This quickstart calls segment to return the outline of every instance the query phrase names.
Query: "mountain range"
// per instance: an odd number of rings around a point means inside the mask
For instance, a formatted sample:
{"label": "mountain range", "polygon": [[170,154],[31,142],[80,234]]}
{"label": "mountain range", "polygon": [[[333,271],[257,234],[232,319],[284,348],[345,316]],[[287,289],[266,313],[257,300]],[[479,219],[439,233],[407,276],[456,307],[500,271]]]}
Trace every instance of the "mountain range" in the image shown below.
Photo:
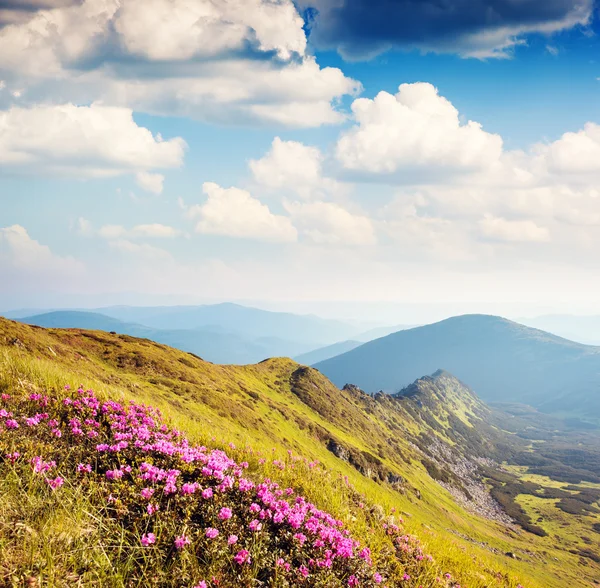
{"label": "mountain range", "polygon": [[267,336],[248,339],[236,333],[230,332],[218,324],[185,329],[159,329],[136,323],[126,322],[103,314],[79,311],[55,311],[38,315],[20,318],[20,322],[50,328],[72,328],[113,332],[148,339],[198,355],[209,362],[228,364],[246,364],[258,362],[269,357],[286,355],[293,356],[309,348],[309,344],[285,340]]}
{"label": "mountain range", "polygon": [[371,393],[381,390],[392,393],[397,391],[425,373],[431,373],[438,369],[448,370],[474,389],[485,401],[527,404],[546,412],[571,414],[594,419],[600,419],[600,347],[584,345],[495,316],[481,315],[463,315],[432,324],[402,331],[374,340],[342,354],[315,364],[316,368],[338,385],[352,383]]}
{"label": "mountain range", "polygon": [[[82,330],[46,329],[0,318],[0,391],[8,397],[23,393],[26,403],[35,390],[54,397],[68,385],[95,389],[105,397],[153,405],[208,446],[233,450],[236,444],[255,468],[259,456],[274,457],[267,470],[270,478],[298,488],[319,506],[325,506],[350,525],[351,532],[367,539],[378,558],[390,558],[388,551],[378,552],[385,536],[379,523],[401,512],[404,532],[423,537],[438,569],[411,570],[411,580],[390,585],[418,586],[448,572],[460,585],[478,588],[486,586],[542,588],[591,587],[600,573],[598,557],[600,512],[596,506],[600,496],[593,483],[600,483],[600,444],[596,430],[580,431],[559,420],[521,405],[507,405],[505,412],[485,404],[473,389],[447,371],[431,371],[397,388],[394,394],[367,394],[354,384],[338,388],[317,370],[280,357],[249,366],[213,365],[185,352],[124,334]],[[18,517],[34,530],[15,541],[7,525],[0,525],[0,540],[15,548],[8,554],[35,547],[42,558],[51,553],[58,559],[66,527],[56,528],[23,498],[23,489],[17,485],[3,497],[10,503],[21,504]],[[323,474],[301,465],[322,463]],[[33,451],[48,451],[52,441],[47,440]],[[112,511],[105,508],[95,517],[104,517]],[[34,542],[46,537],[43,550]]]}

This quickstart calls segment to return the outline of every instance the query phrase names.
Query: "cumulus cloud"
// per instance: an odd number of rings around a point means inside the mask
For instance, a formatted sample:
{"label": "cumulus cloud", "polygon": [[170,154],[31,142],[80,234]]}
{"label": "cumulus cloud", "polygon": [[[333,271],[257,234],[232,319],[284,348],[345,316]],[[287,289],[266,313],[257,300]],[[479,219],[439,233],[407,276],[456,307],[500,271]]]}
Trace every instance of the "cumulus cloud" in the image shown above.
{"label": "cumulus cloud", "polygon": [[136,173],[136,181],[139,186],[143,189],[147,191],[158,195],[162,193],[164,185],[164,176],[161,174],[157,174],[143,171]]}
{"label": "cumulus cloud", "polygon": [[284,216],[273,214],[266,205],[251,196],[249,192],[234,187],[230,188],[223,188],[214,183],[206,182],[203,186],[203,192],[208,198],[203,204],[190,207],[187,213],[190,218],[197,219],[196,229],[198,233],[226,236],[236,238],[272,242],[292,242],[297,240],[297,231],[288,218]]}
{"label": "cumulus cloud", "polygon": [[307,44],[303,28],[304,22],[290,0],[267,2],[263,0],[231,0],[226,2],[215,0],[146,0],[125,2],[115,17],[114,26],[129,53],[153,60],[185,60],[201,56],[211,56],[229,51],[246,49],[248,44],[260,52],[276,52],[281,59],[288,59],[294,54],[302,55]]}
{"label": "cumulus cloud", "polygon": [[[97,105],[79,106],[68,104],[55,106],[41,105],[29,108],[13,107],[0,113],[0,168],[28,171],[32,169],[43,172],[69,174],[77,176],[98,176],[145,172],[150,169],[178,167],[182,165],[186,144],[180,137],[166,140],[137,125],[129,109]],[[159,184],[154,178],[150,183],[155,187]]]}
{"label": "cumulus cloud", "polygon": [[261,185],[271,189],[280,189],[296,191],[303,197],[309,197],[314,188],[322,182],[322,163],[323,157],[319,149],[296,141],[284,141],[276,136],[269,152],[259,160],[250,160],[249,165],[255,180]]}
{"label": "cumulus cloud", "polygon": [[545,159],[549,172],[559,174],[600,174],[600,125],[589,122],[579,132],[567,132],[558,140],[546,146],[538,146],[537,149],[541,157]]}
{"label": "cumulus cloud", "polygon": [[381,91],[374,99],[360,98],[353,102],[352,109],[356,125],[339,138],[336,148],[336,157],[346,169],[361,172],[388,174],[403,172],[409,175],[419,170],[435,170],[448,173],[472,171],[487,167],[498,161],[502,153],[502,140],[500,136],[485,132],[479,123],[471,121],[461,125],[458,111],[447,99],[439,95],[435,87],[427,83],[401,84],[396,95]]}
{"label": "cumulus cloud", "polygon": [[360,214],[354,214],[339,204],[328,202],[287,202],[284,207],[289,212],[294,223],[305,237],[318,244],[337,245],[370,245],[376,242],[375,232],[371,221],[368,217]]}
{"label": "cumulus cloud", "polygon": [[30,19],[0,28],[0,76],[13,84],[23,84],[28,101],[71,99],[81,104],[100,99],[106,104],[122,106],[152,113],[187,116],[210,121],[255,123],[307,127],[340,122],[344,118],[335,105],[338,97],[358,91],[360,85],[336,68],[320,68],[313,57],[307,54],[303,21],[291,0],[196,0],[129,0],[123,3],[118,0],[84,0],[75,4],[30,12]]}
{"label": "cumulus cloud", "polygon": [[483,219],[478,222],[483,236],[494,240],[510,242],[544,242],[550,240],[550,234],[547,228],[538,226],[532,220],[510,220],[486,214]]}
{"label": "cumulus cloud", "polygon": [[351,59],[369,58],[391,48],[412,49],[448,53],[456,53],[465,57],[505,57],[511,48],[523,42],[529,33],[549,34],[589,23],[594,0],[529,0],[523,3],[510,0],[422,0],[400,0],[393,2],[386,0],[299,0],[300,7],[308,8],[311,19],[310,41],[320,47],[336,47],[341,54]]}
{"label": "cumulus cloud", "polygon": [[11,268],[11,273],[15,271],[20,274],[31,274],[37,276],[52,276],[54,280],[73,278],[83,273],[85,267],[81,262],[70,256],[62,256],[54,254],[49,247],[40,243],[31,237],[22,225],[13,225],[0,228],[0,263],[7,271]]}

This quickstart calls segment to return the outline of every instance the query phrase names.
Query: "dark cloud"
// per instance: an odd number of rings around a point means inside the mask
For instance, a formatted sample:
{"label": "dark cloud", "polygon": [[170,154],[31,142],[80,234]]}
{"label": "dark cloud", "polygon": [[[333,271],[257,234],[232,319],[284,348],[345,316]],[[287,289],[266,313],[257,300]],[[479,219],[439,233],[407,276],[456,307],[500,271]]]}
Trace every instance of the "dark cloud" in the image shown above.
{"label": "dark cloud", "polygon": [[56,8],[79,4],[84,0],[0,0],[0,27],[10,24],[23,22],[31,18],[34,13],[40,10]]}
{"label": "dark cloud", "polygon": [[551,32],[568,28],[587,21],[592,11],[593,0],[298,0],[299,7],[304,10],[312,43],[321,47],[337,47],[343,55],[357,58],[371,55],[391,47],[414,48],[445,52],[454,52],[466,55],[490,55],[512,45],[518,36],[531,32]]}

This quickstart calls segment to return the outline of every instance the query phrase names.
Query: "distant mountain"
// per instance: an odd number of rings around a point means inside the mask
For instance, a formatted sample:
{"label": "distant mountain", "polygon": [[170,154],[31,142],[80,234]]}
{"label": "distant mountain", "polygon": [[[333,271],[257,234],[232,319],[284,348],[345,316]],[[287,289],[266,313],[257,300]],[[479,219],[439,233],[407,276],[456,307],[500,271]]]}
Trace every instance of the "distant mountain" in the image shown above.
{"label": "distant mountain", "polygon": [[370,392],[383,391],[394,392],[418,378],[420,374],[432,372],[440,368],[448,370],[473,389],[486,401],[515,402],[531,405],[547,412],[567,413],[593,419],[600,419],[600,347],[582,345],[499,317],[483,315],[463,315],[433,324],[403,331],[372,341],[343,354],[316,364],[316,368],[338,385],[353,383]]}
{"label": "distant mountain", "polygon": [[19,322],[50,328],[71,328],[107,331],[148,339],[195,354],[210,362],[225,364],[249,364],[274,356],[291,356],[306,350],[308,346],[304,344],[275,338],[267,338],[254,341],[246,339],[234,333],[228,333],[218,326],[207,326],[202,329],[157,329],[134,323],[130,323],[98,313],[74,311],[56,311],[43,314],[22,318]]}
{"label": "distant mountain", "polygon": [[274,312],[228,303],[214,305],[159,307],[137,307],[125,306],[96,309],[97,312],[128,322],[133,322],[159,329],[182,329],[203,328],[209,326],[218,326],[247,338],[254,339],[265,337],[273,337],[286,340],[291,338],[295,341],[308,344],[309,349],[351,338],[357,331],[355,326],[340,321],[324,319],[313,315],[299,315],[290,313]]}
{"label": "distant mountain", "polygon": [[592,345],[600,345],[600,316],[594,315],[590,316],[560,315],[546,315],[533,318],[521,319],[520,322],[526,325],[544,330],[565,338],[585,344]]}
{"label": "distant mountain", "polygon": [[336,356],[351,350],[363,344],[361,341],[347,340],[327,346],[319,348],[297,356],[293,359],[301,364],[311,366],[317,363]]}
{"label": "distant mountain", "polygon": [[375,339],[380,338],[399,331],[414,328],[420,325],[397,325],[393,326],[388,326],[376,327],[360,333],[352,339],[362,342],[367,342]]}

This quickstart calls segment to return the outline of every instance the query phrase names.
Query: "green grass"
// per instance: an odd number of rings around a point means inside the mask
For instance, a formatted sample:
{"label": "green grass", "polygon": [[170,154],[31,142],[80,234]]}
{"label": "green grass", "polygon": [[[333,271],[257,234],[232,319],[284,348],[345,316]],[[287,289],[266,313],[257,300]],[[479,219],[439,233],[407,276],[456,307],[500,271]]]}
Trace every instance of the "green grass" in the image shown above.
{"label": "green grass", "polygon": [[[104,333],[39,329],[0,319],[0,390],[48,390],[57,393],[67,384],[91,388],[106,397],[132,399],[159,407],[188,437],[213,447],[223,446],[230,441],[264,455],[285,458],[287,451],[321,461],[327,473],[316,479],[274,469],[272,473],[299,490],[316,504],[344,519],[357,537],[378,536],[367,516],[356,516],[357,508],[340,489],[339,480],[345,476],[366,505],[387,513],[403,513],[407,530],[419,537],[441,570],[449,570],[465,588],[488,588],[496,586],[538,588],[593,585],[593,580],[600,576],[600,565],[571,551],[579,545],[571,542],[571,532],[560,542],[561,527],[550,527],[549,537],[537,537],[523,531],[514,531],[465,511],[426,472],[419,453],[408,441],[421,431],[430,432],[426,424],[390,400],[364,397],[350,391],[340,391],[313,369],[298,373],[299,366],[288,359],[273,359],[254,366],[216,366],[189,355],[148,341]],[[32,577],[36,576],[33,553],[50,549],[45,561],[64,550],[64,542],[71,543],[75,554],[81,545],[86,557],[94,558],[100,579],[110,563],[105,561],[101,536],[86,534],[93,512],[86,508],[86,497],[74,494],[66,505],[46,515],[42,529],[31,514],[37,512],[36,498],[20,495],[11,480],[3,480],[1,504],[12,511],[10,531],[21,533],[31,557]],[[384,470],[403,477],[406,482],[397,488],[366,475],[328,451],[326,442],[331,436],[348,449],[376,456]],[[453,409],[467,426],[478,405],[464,403],[457,397],[452,400]],[[448,414],[438,412],[432,417],[442,425],[436,433],[451,445],[457,442],[443,431],[449,426]],[[5,562],[9,554],[3,553],[5,526],[0,526],[0,554]],[[506,552],[516,553],[518,559],[507,558]],[[582,523],[573,521],[574,534]],[[534,507],[524,503],[526,511]]]}

